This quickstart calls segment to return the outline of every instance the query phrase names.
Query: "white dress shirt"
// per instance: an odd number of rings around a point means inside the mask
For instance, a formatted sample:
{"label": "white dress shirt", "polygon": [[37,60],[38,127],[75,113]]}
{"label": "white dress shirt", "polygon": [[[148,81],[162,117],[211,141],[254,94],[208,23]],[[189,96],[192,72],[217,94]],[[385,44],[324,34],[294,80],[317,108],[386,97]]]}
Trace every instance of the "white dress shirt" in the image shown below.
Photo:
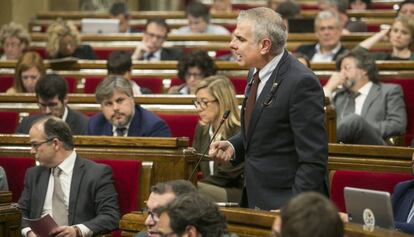
{"label": "white dress shirt", "polygon": [[[59,177],[64,195],[64,200],[66,208],[68,209],[69,205],[70,190],[71,184],[74,165],[76,160],[76,156],[77,156],[74,150],[62,163],[57,166],[62,170],[62,171]],[[45,200],[41,216],[49,214],[53,217],[52,214],[52,201],[54,186],[54,182],[53,171],[51,171],[49,178],[48,186]],[[89,228],[82,224],[77,225],[82,233],[84,237],[88,237],[92,236],[93,232]],[[31,227],[27,227],[22,230],[22,235],[27,237],[28,232],[31,231]]]}

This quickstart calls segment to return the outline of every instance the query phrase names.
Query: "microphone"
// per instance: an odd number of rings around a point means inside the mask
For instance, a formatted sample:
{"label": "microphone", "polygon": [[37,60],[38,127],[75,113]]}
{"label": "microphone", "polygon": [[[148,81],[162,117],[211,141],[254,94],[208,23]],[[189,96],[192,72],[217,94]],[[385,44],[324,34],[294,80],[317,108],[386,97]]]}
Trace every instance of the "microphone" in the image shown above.
{"label": "microphone", "polygon": [[217,129],[213,135],[213,136],[208,144],[205,151],[204,152],[200,157],[197,162],[193,170],[192,171],[191,175],[189,176],[188,181],[191,181],[194,175],[197,170],[198,167],[203,159],[206,155],[209,150],[209,148],[211,144],[214,140],[217,134],[221,127],[228,117],[230,113],[230,110],[226,110],[224,113],[219,125]]}

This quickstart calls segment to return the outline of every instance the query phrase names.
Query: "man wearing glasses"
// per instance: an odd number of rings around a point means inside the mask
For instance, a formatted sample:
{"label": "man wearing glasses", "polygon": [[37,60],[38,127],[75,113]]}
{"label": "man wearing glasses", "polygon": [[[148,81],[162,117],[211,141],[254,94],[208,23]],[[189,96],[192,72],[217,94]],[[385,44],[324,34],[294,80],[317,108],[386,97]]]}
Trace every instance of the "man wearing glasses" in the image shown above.
{"label": "man wearing glasses", "polygon": [[219,210],[218,206],[205,197],[204,197],[197,193],[189,193],[178,197],[166,206],[156,209],[159,214],[158,233],[160,237],[187,236],[210,237],[224,237],[233,236],[228,233],[227,228],[227,224],[224,215]]}
{"label": "man wearing glasses", "polygon": [[134,235],[134,237],[159,237],[157,224],[159,219],[158,215],[154,212],[156,209],[166,205],[175,199],[175,198],[184,194],[193,193],[198,192],[194,186],[191,182],[183,180],[173,180],[162,183],[159,183],[154,186],[152,186],[150,195],[146,203],[147,207],[142,212],[147,215],[145,222],[147,229],[146,231],[142,231]]}
{"label": "man wearing glasses", "polygon": [[[22,217],[32,219],[38,218],[49,213],[59,226],[50,231],[50,236],[69,236],[76,237],[97,235],[109,232],[117,228],[120,217],[117,194],[114,186],[110,167],[79,157],[74,149],[73,135],[68,125],[62,120],[53,116],[48,116],[35,122],[29,132],[31,152],[40,165],[28,169],[26,173],[24,189],[19,200],[19,205],[22,211]],[[23,218],[21,232],[23,236],[32,237],[36,235]]]}
{"label": "man wearing glasses", "polygon": [[18,127],[16,133],[21,134],[28,134],[30,128],[34,121],[45,115],[51,115],[60,118],[67,123],[75,135],[83,135],[86,133],[88,121],[88,117],[78,112],[74,111],[67,106],[68,100],[68,95],[67,97],[68,90],[66,81],[60,76],[56,74],[49,74],[44,76],[36,83],[35,90],[36,96],[41,114],[37,114],[24,118]]}
{"label": "man wearing glasses", "polygon": [[169,31],[169,27],[164,19],[149,19],[146,24],[143,36],[142,42],[138,44],[134,52],[131,57],[132,60],[158,61],[169,60],[179,60],[182,58],[183,52],[178,49],[174,48],[167,48],[161,47],[167,38],[167,35]]}

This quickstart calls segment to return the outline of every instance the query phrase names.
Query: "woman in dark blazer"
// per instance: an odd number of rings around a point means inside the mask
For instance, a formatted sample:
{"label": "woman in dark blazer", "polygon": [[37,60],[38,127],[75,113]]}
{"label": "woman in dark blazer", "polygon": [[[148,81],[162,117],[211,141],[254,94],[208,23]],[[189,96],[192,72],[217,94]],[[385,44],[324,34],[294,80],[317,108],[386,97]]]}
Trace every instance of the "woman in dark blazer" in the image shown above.
{"label": "woman in dark blazer", "polygon": [[[197,86],[195,91],[196,95],[195,105],[200,118],[199,123],[196,128],[193,145],[197,152],[202,153],[207,149],[209,143],[219,126],[225,111],[230,109],[230,114],[217,133],[215,140],[225,140],[231,137],[240,130],[240,121],[238,105],[235,94],[234,88],[231,82],[227,77],[219,75],[220,76],[212,76],[200,81]],[[221,164],[211,161],[202,161],[200,168],[203,174],[203,178],[198,183],[198,189],[202,194],[210,197],[217,202],[240,202],[242,186],[243,186],[243,174],[244,162],[235,166],[231,164]]]}

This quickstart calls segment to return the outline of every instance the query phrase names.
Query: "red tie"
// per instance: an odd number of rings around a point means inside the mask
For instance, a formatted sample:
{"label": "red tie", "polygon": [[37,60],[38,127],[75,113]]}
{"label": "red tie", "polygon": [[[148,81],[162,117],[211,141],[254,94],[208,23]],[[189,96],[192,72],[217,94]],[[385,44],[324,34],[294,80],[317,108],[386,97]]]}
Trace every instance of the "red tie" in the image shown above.
{"label": "red tie", "polygon": [[250,122],[251,116],[256,99],[258,86],[260,82],[259,73],[259,71],[257,71],[253,76],[253,81],[249,94],[245,108],[244,115],[245,134],[247,135]]}

